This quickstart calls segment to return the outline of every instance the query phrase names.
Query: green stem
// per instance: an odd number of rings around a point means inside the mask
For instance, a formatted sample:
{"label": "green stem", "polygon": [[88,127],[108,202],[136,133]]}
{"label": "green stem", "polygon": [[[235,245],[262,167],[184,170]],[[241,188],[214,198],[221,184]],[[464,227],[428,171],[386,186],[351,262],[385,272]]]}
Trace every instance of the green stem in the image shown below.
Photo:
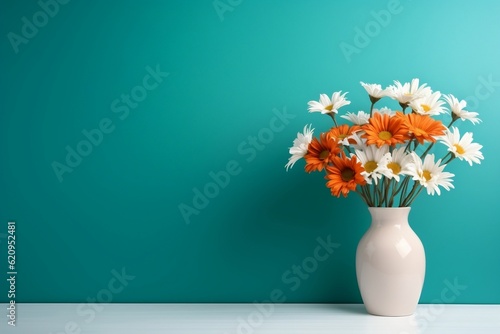
{"label": "green stem", "polygon": [[415,151],[415,153],[418,146],[420,144],[416,139],[414,142],[414,146],[413,151]]}
{"label": "green stem", "polygon": [[381,207],[382,207],[385,200],[383,186],[383,180],[378,180],[376,185],[375,186],[376,189],[378,193],[379,203],[378,201],[378,206]]}
{"label": "green stem", "polygon": [[363,193],[367,203],[370,207],[372,207],[374,206],[372,197],[370,193],[369,192],[368,185],[364,186],[361,186],[362,193]]}
{"label": "green stem", "polygon": [[375,188],[375,186],[372,180],[372,185],[371,183],[370,188],[372,188],[371,192],[373,193],[373,203],[375,207],[378,207],[378,193]]}
{"label": "green stem", "polygon": [[357,193],[365,203],[368,206],[370,206],[369,202],[368,201],[368,200],[363,193],[363,187],[361,187],[361,192],[355,191],[355,193]]}
{"label": "green stem", "polygon": [[398,206],[402,206],[403,201],[406,196],[407,187],[411,177],[410,176],[406,176],[404,180],[403,179],[402,184],[398,192],[401,191],[400,199],[399,203],[401,204]]}
{"label": "green stem", "polygon": [[[450,162],[456,158],[456,157],[453,153],[452,155],[450,151],[449,154],[450,156],[447,161],[442,163],[442,164],[446,165],[450,163]],[[446,156],[445,157],[446,159]],[[444,161],[444,158],[443,159]]]}
{"label": "green stem", "polygon": [[375,185],[375,179],[374,181],[374,187],[377,192],[378,197],[378,201],[377,206],[380,207],[382,206],[383,198],[383,194],[381,190],[381,182],[378,182],[381,180],[377,180],[377,182]]}
{"label": "green stem", "polygon": [[408,202],[410,198],[411,199],[417,189],[419,185],[419,184],[416,180],[409,194],[405,198],[400,205],[401,206],[408,206]]}
{"label": "green stem", "polygon": [[448,126],[449,129],[450,127],[458,118],[456,118],[452,117],[452,120]]}
{"label": "green stem", "polygon": [[389,197],[388,199],[389,193],[389,189],[391,184],[391,180],[388,180],[390,179],[384,177],[383,183],[384,182],[383,186],[384,186],[382,190],[383,190],[384,193],[383,200],[382,204],[386,203],[385,207],[386,206],[387,207],[389,203]]}
{"label": "green stem", "polygon": [[411,144],[413,140],[414,139],[410,139],[408,142],[408,143],[405,148],[405,152],[408,152]]}
{"label": "green stem", "polygon": [[434,143],[431,143],[421,156],[421,157],[419,158],[424,159],[426,155],[432,147],[433,147]]}
{"label": "green stem", "polygon": [[411,205],[418,196],[420,193],[424,188],[423,186],[420,186],[419,190],[414,194],[413,198],[412,198],[407,202],[407,206],[411,206]]}
{"label": "green stem", "polygon": [[328,114],[332,119],[334,123],[334,125],[337,127],[338,126],[335,118],[335,114],[333,113],[328,113]]}
{"label": "green stem", "polygon": [[391,180],[392,188],[392,193],[389,202],[389,207],[392,207],[394,203],[394,199],[400,189],[401,188],[396,186],[397,184],[394,179]]}

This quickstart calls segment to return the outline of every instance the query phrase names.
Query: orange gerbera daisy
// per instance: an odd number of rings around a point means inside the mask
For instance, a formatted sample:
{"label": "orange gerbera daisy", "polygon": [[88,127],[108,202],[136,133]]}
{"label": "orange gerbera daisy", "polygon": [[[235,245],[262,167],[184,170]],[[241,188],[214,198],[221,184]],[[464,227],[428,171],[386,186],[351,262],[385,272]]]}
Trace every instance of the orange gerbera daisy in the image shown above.
{"label": "orange gerbera daisy", "polygon": [[356,155],[349,159],[343,153],[342,157],[335,156],[332,160],[333,165],[326,166],[327,175],[324,177],[328,180],[326,186],[330,188],[332,196],[340,197],[341,193],[345,198],[350,191],[354,191],[358,185],[366,185],[366,180],[361,174],[364,170],[361,163],[357,160]]}
{"label": "orange gerbera daisy", "polygon": [[[344,140],[356,132],[361,130],[361,127],[357,125],[354,125],[350,127],[346,124],[342,124],[342,125],[336,127],[332,127],[329,133],[329,134],[336,142],[340,144],[345,143]],[[355,144],[356,142],[352,139],[348,139],[349,144]]]}
{"label": "orange gerbera daisy", "polygon": [[321,133],[319,141],[315,136],[312,140],[308,147],[308,151],[304,157],[306,161],[305,170],[309,173],[313,171],[322,171],[327,164],[333,160],[331,159],[341,152],[341,149],[335,140],[332,139],[328,133]]}
{"label": "orange gerbera daisy", "polygon": [[408,134],[408,129],[403,126],[404,120],[398,117],[391,117],[386,114],[375,113],[369,120],[369,123],[363,125],[362,128],[366,132],[362,136],[367,139],[367,145],[375,144],[379,147],[386,145],[390,145],[394,146],[399,143],[404,143],[405,140],[409,139]]}
{"label": "orange gerbera daisy", "polygon": [[436,142],[435,136],[439,136],[444,135],[446,128],[441,121],[433,119],[433,118],[427,115],[422,115],[414,113],[404,115],[398,113],[397,118],[404,119],[403,127],[405,127],[409,133],[411,137],[417,139],[420,144],[423,144],[425,140],[432,142]]}

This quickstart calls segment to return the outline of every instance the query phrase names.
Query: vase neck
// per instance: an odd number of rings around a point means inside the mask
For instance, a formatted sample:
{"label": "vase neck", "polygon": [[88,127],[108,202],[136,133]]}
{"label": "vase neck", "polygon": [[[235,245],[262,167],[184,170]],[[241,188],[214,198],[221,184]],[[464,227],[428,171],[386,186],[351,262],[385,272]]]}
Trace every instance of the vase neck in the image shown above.
{"label": "vase neck", "polygon": [[408,225],[408,218],[411,207],[384,208],[386,207],[369,207],[368,209],[371,215],[372,219],[372,225],[380,225],[384,226],[395,225]]}

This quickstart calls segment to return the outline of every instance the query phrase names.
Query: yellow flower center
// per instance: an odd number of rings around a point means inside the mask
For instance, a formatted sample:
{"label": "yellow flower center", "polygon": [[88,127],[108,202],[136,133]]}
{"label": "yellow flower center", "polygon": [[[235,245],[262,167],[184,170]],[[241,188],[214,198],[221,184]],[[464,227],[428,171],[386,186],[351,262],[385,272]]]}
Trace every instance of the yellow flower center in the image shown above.
{"label": "yellow flower center", "polygon": [[324,108],[329,111],[332,111],[333,109],[333,104],[329,105],[324,107]]}
{"label": "yellow flower center", "polygon": [[456,153],[461,155],[465,153],[465,151],[463,147],[458,144],[454,144],[455,150],[456,148]]}
{"label": "yellow flower center", "polygon": [[427,112],[432,109],[431,108],[430,106],[425,104],[421,104],[422,109],[426,112]]}
{"label": "yellow flower center", "polygon": [[391,162],[386,166],[392,170],[393,174],[398,175],[401,171],[401,167],[398,163],[394,162]]}
{"label": "yellow flower center", "polygon": [[350,168],[346,168],[341,171],[341,179],[345,182],[351,181],[354,177],[354,171]]}
{"label": "yellow flower center", "polygon": [[339,134],[338,137],[338,139],[342,140],[346,138],[347,136],[347,134]]}
{"label": "yellow flower center", "polygon": [[326,150],[323,150],[319,155],[319,159],[323,160],[327,158],[329,156],[330,152]]}
{"label": "yellow flower center", "polygon": [[430,171],[426,170],[425,169],[422,173],[422,176],[427,180],[425,181],[429,181],[431,178],[432,177]]}
{"label": "yellow flower center", "polygon": [[377,162],[373,161],[369,161],[364,165],[364,169],[369,173],[373,172],[378,166]]}
{"label": "yellow flower center", "polygon": [[380,131],[378,135],[381,140],[390,140],[392,138],[392,134],[388,131]]}

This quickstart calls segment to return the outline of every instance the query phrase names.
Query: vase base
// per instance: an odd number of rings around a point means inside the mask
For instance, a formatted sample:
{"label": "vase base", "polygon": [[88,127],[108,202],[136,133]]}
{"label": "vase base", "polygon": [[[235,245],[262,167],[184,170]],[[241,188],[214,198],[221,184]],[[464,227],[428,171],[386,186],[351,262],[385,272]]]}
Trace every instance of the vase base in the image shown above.
{"label": "vase base", "polygon": [[382,312],[369,309],[365,307],[366,310],[368,314],[376,316],[385,317],[405,317],[413,315],[415,312],[414,310],[409,312]]}

